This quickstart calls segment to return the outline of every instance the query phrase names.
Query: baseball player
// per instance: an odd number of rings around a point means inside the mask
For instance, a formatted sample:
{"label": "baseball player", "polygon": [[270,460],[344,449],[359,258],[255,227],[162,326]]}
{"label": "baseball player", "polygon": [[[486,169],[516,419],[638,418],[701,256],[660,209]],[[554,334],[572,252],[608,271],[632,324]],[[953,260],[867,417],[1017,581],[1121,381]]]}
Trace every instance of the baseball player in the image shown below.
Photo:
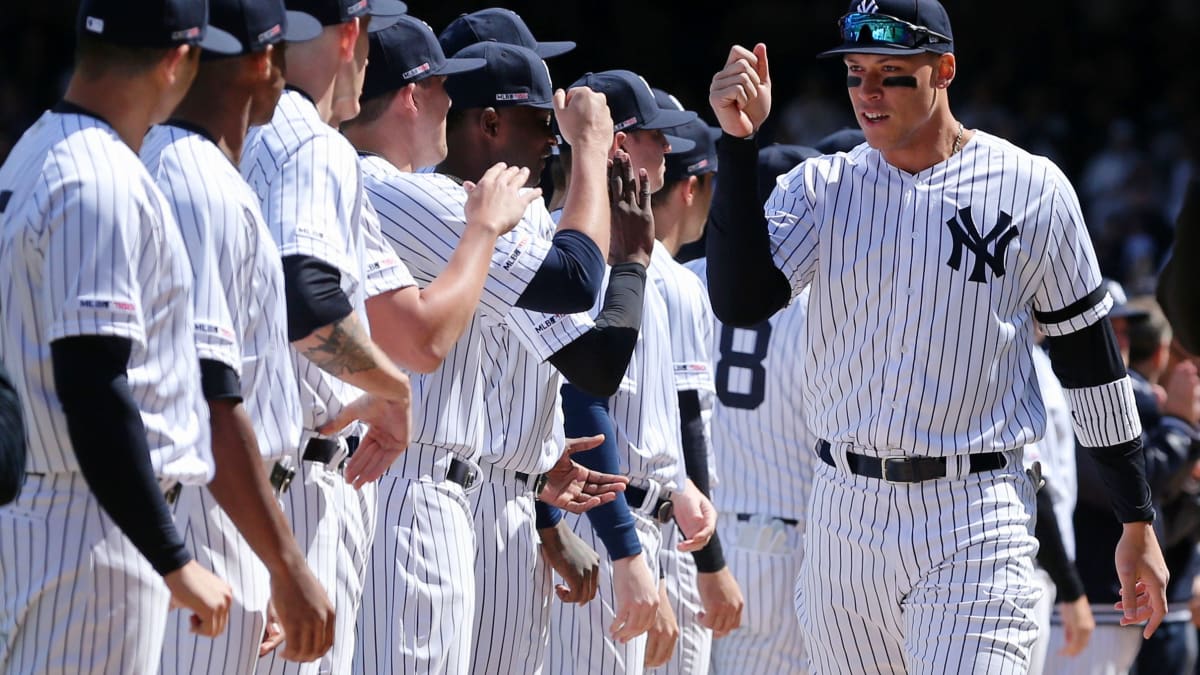
{"label": "baseball player", "polygon": [[1073,190],[1058,168],[982,131],[968,130],[952,116],[946,95],[956,68],[950,20],[937,0],[854,2],[840,22],[843,44],[825,53],[844,59],[850,101],[869,142],[847,153],[808,160],[782,178],[762,213],[752,191],[754,134],[770,111],[770,78],[765,45],[734,49],[711,85],[710,100],[725,133],[718,148],[721,168],[707,244],[710,299],[719,318],[734,325],[752,325],[779,310],[811,283],[804,396],[818,455],[797,607],[814,671],[994,672],[1027,670],[1036,627],[1032,612],[1040,594],[1032,579],[1034,486],[1021,465],[1021,448],[1040,437],[1046,421],[1030,358],[1034,321],[1041,325],[1072,410],[1076,434],[1101,468],[1124,533],[1117,554],[1125,624],[1146,621],[1149,636],[1165,616],[1165,564],[1151,525],[1153,517],[1131,387],[1104,316],[1110,306]]}
{"label": "baseball player", "polygon": [[[662,527],[674,513],[687,538],[678,545],[687,552],[705,546],[715,526],[715,511],[683,471],[678,403],[675,395],[665,303],[652,283],[646,289],[641,335],[621,389],[611,398],[590,397],[569,384],[563,391],[568,435],[603,433],[616,447],[619,469],[630,477],[630,487],[614,507],[589,513],[591,527],[574,517],[568,519],[577,534],[595,548],[603,542],[605,564],[601,571],[600,602],[582,607],[556,606],[551,646],[552,672],[642,672],[644,667],[661,665],[670,659],[678,632],[664,584],[654,585],[663,533]],[[617,70],[587,75],[575,84],[604,93],[615,121],[614,145],[627,151],[632,167],[621,183],[643,194],[636,201],[624,200],[615,217],[651,219],[649,195],[664,185],[664,155],[673,147],[692,149],[692,141],[664,135],[662,129],[695,120],[694,113],[660,109],[647,82],[632,72]],[[570,153],[568,200],[575,187],[575,148]],[[652,628],[653,650],[650,638],[640,634]]]}
{"label": "baseball player", "polygon": [[[793,587],[804,558],[803,538],[815,459],[810,450],[815,441],[804,420],[801,384],[806,378],[803,366],[808,293],[804,292],[791,304],[765,322],[749,328],[736,328],[717,321],[710,327],[715,391],[711,423],[712,453],[721,481],[712,498],[720,514],[728,565],[747,599],[741,625],[712,643],[712,673],[804,674],[808,672],[803,639],[791,599],[779,590]],[[802,146],[771,145],[759,152],[757,192],[764,201],[774,188],[775,178],[805,159],[820,154]],[[688,262],[688,268],[706,283],[707,259]]]}
{"label": "baseball player", "polygon": [[[333,647],[318,662],[301,664],[286,661],[277,652],[263,666],[268,673],[349,672],[354,650],[354,625],[374,524],[374,479],[407,444],[411,392],[409,379],[370,338],[364,304],[366,296],[414,284],[402,263],[372,234],[356,156],[352,146],[329,124],[355,111],[333,106],[336,93],[361,87],[367,27],[382,28],[396,20],[404,6],[386,1],[307,0],[287,3],[288,8],[310,14],[324,26],[318,38],[290,45],[286,57],[286,88],[270,122],[249,132],[241,164],[242,173],[262,204],[263,215],[282,258],[291,357],[297,374],[303,418],[296,477],[284,498],[284,508],[308,562],[343,619],[336,621]],[[367,434],[345,418],[370,422]]]}
{"label": "baseball player", "polygon": [[151,128],[141,150],[143,161],[167,197],[187,248],[194,280],[192,299],[203,390],[209,402],[216,472],[209,487],[185,487],[174,507],[188,547],[233,586],[234,600],[227,631],[215,640],[189,635],[185,616],[168,623],[162,662],[164,672],[254,673],[266,625],[268,599],[272,597],[288,642],[281,656],[295,661],[312,661],[327,651],[333,641],[334,609],[304,559],[276,499],[275,490],[286,491],[291,457],[300,440],[301,409],[294,372],[287,360],[287,335],[281,259],[263,220],[258,200],[237,170],[247,126],[269,122],[283,86],[281,40],[304,41],[320,35],[321,25],[310,15],[285,11],[282,0],[211,0],[211,24],[226,30],[241,43],[238,56],[204,60],[189,92],[167,123]]}
{"label": "baseball player", "polygon": [[172,0],[84,0],[79,11],[77,63],[64,98],[23,135],[0,170],[0,286],[2,329],[0,358],[11,370],[29,427],[25,487],[17,501],[0,510],[0,671],[27,673],[141,673],[157,671],[169,600],[190,610],[192,631],[211,637],[223,631],[230,602],[230,588],[195,561],[174,526],[168,506],[181,484],[202,485],[213,476],[206,412],[198,389],[199,363],[192,335],[191,280],[186,251],[167,204],[136,156],[145,130],[178,104],[195,75],[200,48],[230,53],[239,47],[230,34],[206,27],[205,4]]}
{"label": "baseball player", "polygon": [[0,363],[0,506],[10,503],[18,497],[25,478],[26,445],[25,431],[20,402],[7,371]]}
{"label": "baseball player", "polygon": [[[711,409],[714,391],[710,350],[713,317],[703,285],[673,257],[686,237],[698,238],[711,200],[712,175],[716,168],[715,139],[720,132],[698,119],[668,130],[671,135],[690,141],[694,146],[687,152],[673,151],[665,157],[664,184],[652,197],[657,242],[648,274],[666,303],[671,331],[671,352],[680,413],[682,450],[686,472],[702,493],[711,496],[710,455],[706,419]],[[726,565],[717,532],[703,549],[692,554],[682,552],[676,547],[683,538],[677,528],[667,527],[660,557],[668,597],[680,631],[673,655],[662,671],[670,673],[708,672],[714,631],[721,636],[739,625],[743,600],[734,578]],[[679,101],[662,90],[654,89],[656,103],[665,110],[684,111]]]}
{"label": "baseball player", "polygon": [[[481,326],[485,424],[479,488],[468,493],[476,534],[475,574],[477,583],[471,672],[540,672],[546,651],[552,591],[550,567],[565,578],[557,596],[565,602],[587,602],[595,595],[599,558],[561,521],[536,523],[534,493],[540,475],[562,466],[563,439],[559,397],[560,373],[602,394],[613,393],[625,371],[634,345],[637,326],[622,315],[622,306],[641,306],[623,295],[643,292],[645,263],[652,237],[644,232],[626,252],[617,249],[629,237],[617,236],[609,258],[632,267],[619,273],[624,282],[611,286],[600,317],[594,323],[588,314],[553,316],[518,307],[504,324]],[[535,55],[560,53],[573,43],[537,43],[517,15],[509,10],[485,10],[475,15],[465,15],[442,34],[453,35],[455,26],[470,22],[474,38],[527,46]],[[406,39],[397,36],[393,55],[372,58],[371,78],[384,71],[376,69],[384,60],[396,72],[414,72],[428,52],[438,52],[421,25]],[[573,322],[578,326],[558,329],[559,334],[579,335],[546,359],[526,347],[513,327],[528,325],[542,327]],[[543,132],[498,149],[492,159],[520,162],[544,153],[547,134]],[[473,166],[482,160],[472,152],[483,145],[458,137],[446,156],[431,158],[432,164],[446,158],[446,165]],[[487,102],[488,86],[468,80],[453,85],[458,103]],[[536,235],[552,241],[555,227],[538,201],[525,220],[542,225]],[[396,127],[380,120],[374,143],[381,144],[396,137]],[[519,402],[520,415],[506,414]],[[507,584],[490,583],[495,578],[506,578]],[[399,142],[391,154],[400,156]],[[394,28],[377,36],[384,39]],[[478,169],[459,169],[467,174]]]}
{"label": "baseball player", "polygon": [[[416,420],[413,445],[382,480],[379,498],[383,513],[368,577],[368,595],[359,624],[364,637],[355,672],[466,672],[470,665],[475,588],[471,564],[475,557],[474,529],[465,490],[480,478],[475,463],[483,443],[482,330],[503,325],[523,349],[551,362],[591,326],[533,312],[571,313],[592,304],[607,246],[607,207],[603,199],[603,159],[609,130],[598,97],[576,91],[567,103],[560,93],[557,107],[591,149],[590,185],[571,208],[572,215],[556,233],[543,206],[536,199],[516,229],[497,240],[478,303],[461,338],[450,345],[438,367],[414,382],[422,415]],[[449,65],[460,72],[446,83],[439,74],[448,63],[425,25],[414,22],[378,35],[366,90],[366,119],[353,122],[347,131],[367,154],[363,161],[369,195],[381,218],[385,235],[421,282],[428,283],[450,263],[457,244],[470,239],[462,180],[476,180],[501,158],[516,166],[535,167],[551,141],[547,121],[554,99],[545,65],[535,52],[492,42],[465,49]],[[549,490],[558,495],[572,492],[579,508],[614,498],[595,496],[616,489],[609,478],[575,470],[569,459],[561,460],[562,438],[553,442]],[[431,113],[423,121],[405,120],[400,108],[418,95]],[[414,174],[404,171],[444,156],[437,173]],[[514,491],[534,488],[532,474],[511,480]],[[581,495],[581,478],[600,485]],[[443,122],[451,98],[461,105]],[[486,128],[502,129],[499,139],[491,133],[478,134]],[[586,362],[583,350],[575,350],[574,359]],[[520,143],[514,133],[531,134]],[[441,123],[450,138],[442,141]]]}

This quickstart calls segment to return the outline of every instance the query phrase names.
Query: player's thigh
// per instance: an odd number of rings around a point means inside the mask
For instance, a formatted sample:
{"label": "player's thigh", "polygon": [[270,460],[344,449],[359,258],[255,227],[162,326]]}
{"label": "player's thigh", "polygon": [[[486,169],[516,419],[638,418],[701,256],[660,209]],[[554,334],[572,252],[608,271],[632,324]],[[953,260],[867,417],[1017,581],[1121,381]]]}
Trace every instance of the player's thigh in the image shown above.
{"label": "player's thigh", "polygon": [[956,495],[945,512],[928,516],[928,522],[916,521],[916,526],[934,534],[920,551],[931,558],[903,602],[906,655],[910,673],[983,673],[1026,672],[1038,630],[1036,605],[1044,592],[1035,577],[1033,559],[1037,546],[1031,531],[1034,490],[1023,472],[1015,471],[970,477],[958,484],[931,485],[929,489]]}
{"label": "player's thigh", "polygon": [[670,675],[709,672],[713,639],[712,631],[700,623],[699,614],[703,608],[697,585],[698,571],[691,553],[678,551],[677,545],[684,539],[676,525],[671,523],[662,527],[663,541],[659,555],[663,578],[669,601],[680,631],[674,654],[667,664],[652,672]]}
{"label": "player's thigh", "polygon": [[722,527],[727,563],[743,593],[745,604],[741,626],[726,636],[712,641],[712,672],[718,675],[733,674],[756,675],[760,674],[803,675],[807,670],[803,636],[798,621],[792,594],[784,591],[795,587],[803,558],[803,533],[795,527],[772,523],[741,522],[726,517]]}
{"label": "player's thigh", "polygon": [[0,658],[0,672],[143,673],[157,670],[167,615],[169,593],[159,576],[101,509],[80,475],[62,475],[31,478],[18,501],[0,511],[0,557],[5,591]]}

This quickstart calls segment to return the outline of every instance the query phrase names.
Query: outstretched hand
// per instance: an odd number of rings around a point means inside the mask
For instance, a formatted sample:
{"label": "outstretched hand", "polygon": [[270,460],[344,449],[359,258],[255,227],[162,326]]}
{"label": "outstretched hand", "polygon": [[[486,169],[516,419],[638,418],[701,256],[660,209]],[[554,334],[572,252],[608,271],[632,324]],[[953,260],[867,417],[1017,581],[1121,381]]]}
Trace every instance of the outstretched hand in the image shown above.
{"label": "outstretched hand", "polygon": [[537,496],[540,501],[573,513],[583,513],[595,507],[613,501],[618,493],[624,491],[628,483],[628,477],[603,473],[589,469],[573,461],[570,455],[597,447],[605,440],[603,434],[580,439],[568,439],[565,451],[556,464],[546,473],[547,479],[546,485]]}
{"label": "outstretched hand", "polygon": [[1113,606],[1124,614],[1119,623],[1123,626],[1147,622],[1142,635],[1148,639],[1162,622],[1167,612],[1166,588],[1169,577],[1169,573],[1155,533],[1149,522],[1126,523],[1115,553],[1116,569],[1121,586],[1120,593],[1122,599]]}
{"label": "outstretched hand", "polygon": [[769,115],[771,104],[771,84],[768,63],[766,44],[758,43],[751,52],[738,44],[732,47],[724,67],[714,76],[710,86],[710,104],[724,132],[732,136],[744,139],[757,131]]}
{"label": "outstretched hand", "polygon": [[464,208],[466,223],[483,227],[498,237],[510,232],[521,220],[529,204],[542,195],[541,188],[523,189],[530,176],[530,169],[523,167],[509,166],[502,162],[491,166],[477,182],[465,181],[462,186],[469,194]]}
{"label": "outstretched hand", "polygon": [[650,186],[647,172],[643,167],[635,177],[631,159],[625,151],[616,149],[610,162],[608,174],[611,220],[610,261],[614,264],[625,262],[640,262],[648,267],[655,240],[655,235]]}

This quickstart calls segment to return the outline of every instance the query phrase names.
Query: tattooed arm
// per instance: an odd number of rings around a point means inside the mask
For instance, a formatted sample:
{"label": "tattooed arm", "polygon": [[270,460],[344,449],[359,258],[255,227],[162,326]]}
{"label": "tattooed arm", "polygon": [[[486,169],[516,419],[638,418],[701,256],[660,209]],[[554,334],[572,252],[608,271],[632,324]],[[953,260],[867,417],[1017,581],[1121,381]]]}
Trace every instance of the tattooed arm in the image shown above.
{"label": "tattooed arm", "polygon": [[312,362],[326,372],[371,394],[393,400],[400,398],[407,400],[410,394],[409,379],[383,352],[371,339],[357,315],[352,312],[343,318],[314,331],[304,338],[293,342],[293,346]]}

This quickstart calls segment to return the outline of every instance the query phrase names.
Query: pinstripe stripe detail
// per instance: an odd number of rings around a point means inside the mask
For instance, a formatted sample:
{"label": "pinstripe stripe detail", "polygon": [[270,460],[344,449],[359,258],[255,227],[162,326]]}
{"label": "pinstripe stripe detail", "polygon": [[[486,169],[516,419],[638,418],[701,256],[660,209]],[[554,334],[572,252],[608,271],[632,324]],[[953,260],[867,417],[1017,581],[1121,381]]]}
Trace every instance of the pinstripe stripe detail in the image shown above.
{"label": "pinstripe stripe detail", "polygon": [[1096,387],[1064,389],[1070,408],[1074,428],[1081,446],[1093,448],[1108,447],[1126,443],[1140,437],[1142,429],[1130,378],[1126,376],[1120,380]]}

